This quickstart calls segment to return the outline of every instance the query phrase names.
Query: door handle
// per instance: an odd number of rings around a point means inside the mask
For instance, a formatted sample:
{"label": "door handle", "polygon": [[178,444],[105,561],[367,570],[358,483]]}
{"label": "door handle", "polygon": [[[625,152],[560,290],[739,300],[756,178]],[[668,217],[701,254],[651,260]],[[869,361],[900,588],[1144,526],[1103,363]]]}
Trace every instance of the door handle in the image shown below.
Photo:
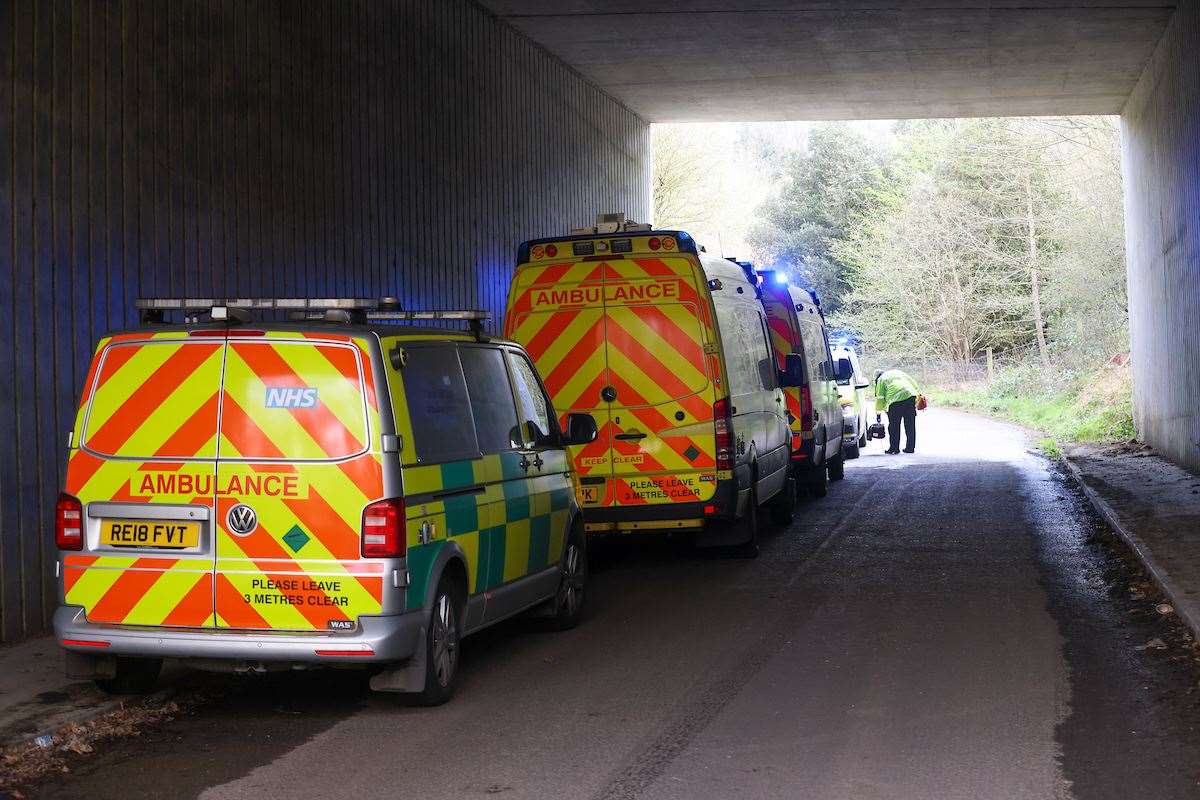
{"label": "door handle", "polygon": [[614,438],[620,440],[638,440],[646,438],[647,434],[640,432],[628,432],[628,433],[615,434]]}

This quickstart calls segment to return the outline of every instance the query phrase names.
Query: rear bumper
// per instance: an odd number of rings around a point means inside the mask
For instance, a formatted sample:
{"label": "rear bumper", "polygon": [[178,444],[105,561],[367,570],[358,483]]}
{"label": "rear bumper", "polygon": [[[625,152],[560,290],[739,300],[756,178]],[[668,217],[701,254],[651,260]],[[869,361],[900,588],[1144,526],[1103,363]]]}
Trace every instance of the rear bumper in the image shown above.
{"label": "rear bumper", "polygon": [[[706,502],[652,504],[593,508],[583,507],[583,516],[586,532],[593,534],[624,531],[663,531],[702,528],[707,520],[731,518],[735,516],[739,495],[736,480],[723,480],[718,482],[713,497]],[[715,513],[706,513],[706,508],[717,508]]]}
{"label": "rear bumper", "polygon": [[[347,633],[276,633],[261,631],[237,631],[114,626],[87,622],[83,607],[66,605],[58,607],[53,620],[55,634],[61,646],[70,651],[93,656],[131,656],[253,663],[268,662],[323,664],[375,663],[404,661],[413,656],[422,642],[426,614],[420,610],[396,615],[361,617],[359,630]],[[107,642],[106,646],[67,643],[63,640],[90,642]],[[330,655],[321,655],[316,651],[331,651]]]}

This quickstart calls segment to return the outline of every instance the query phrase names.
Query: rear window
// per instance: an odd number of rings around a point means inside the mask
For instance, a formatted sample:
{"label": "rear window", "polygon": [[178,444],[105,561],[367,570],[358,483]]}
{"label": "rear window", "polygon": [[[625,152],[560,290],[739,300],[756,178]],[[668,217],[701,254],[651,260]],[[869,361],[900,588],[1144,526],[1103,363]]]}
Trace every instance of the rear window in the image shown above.
{"label": "rear window", "polygon": [[263,340],[229,342],[225,367],[225,390],[221,418],[221,457],[257,460],[308,460],[341,459],[363,453],[368,443],[366,402],[358,347],[331,343],[295,342]]}
{"label": "rear window", "polygon": [[454,345],[439,346],[420,346],[406,348],[407,360],[402,372],[406,400],[418,459],[426,464],[477,458],[479,453],[472,410],[457,349]]}
{"label": "rear window", "polygon": [[100,362],[90,392],[81,440],[83,446],[101,455],[134,458],[161,458],[182,459],[215,457],[223,341],[173,340],[121,343],[108,346],[99,355]]}

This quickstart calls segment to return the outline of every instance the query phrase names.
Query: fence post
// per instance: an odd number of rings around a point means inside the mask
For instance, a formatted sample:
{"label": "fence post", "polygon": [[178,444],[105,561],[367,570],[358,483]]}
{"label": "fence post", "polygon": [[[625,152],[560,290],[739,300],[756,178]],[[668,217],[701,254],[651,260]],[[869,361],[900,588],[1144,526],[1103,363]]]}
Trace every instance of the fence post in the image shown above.
{"label": "fence post", "polygon": [[987,363],[987,379],[989,384],[993,383],[994,375],[994,367],[993,348],[989,346],[986,351]]}

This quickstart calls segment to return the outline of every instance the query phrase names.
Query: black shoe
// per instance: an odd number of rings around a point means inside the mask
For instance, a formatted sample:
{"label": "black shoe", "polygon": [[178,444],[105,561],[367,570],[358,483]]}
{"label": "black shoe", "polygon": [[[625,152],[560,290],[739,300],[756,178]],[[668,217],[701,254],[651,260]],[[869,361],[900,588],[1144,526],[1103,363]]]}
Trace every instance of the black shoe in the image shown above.
{"label": "black shoe", "polygon": [[905,448],[903,451],[904,453],[911,454],[915,452],[915,448],[911,449]]}
{"label": "black shoe", "polygon": [[899,454],[900,452],[899,450],[895,450],[889,449],[884,451],[885,454],[891,454],[889,455]]}

